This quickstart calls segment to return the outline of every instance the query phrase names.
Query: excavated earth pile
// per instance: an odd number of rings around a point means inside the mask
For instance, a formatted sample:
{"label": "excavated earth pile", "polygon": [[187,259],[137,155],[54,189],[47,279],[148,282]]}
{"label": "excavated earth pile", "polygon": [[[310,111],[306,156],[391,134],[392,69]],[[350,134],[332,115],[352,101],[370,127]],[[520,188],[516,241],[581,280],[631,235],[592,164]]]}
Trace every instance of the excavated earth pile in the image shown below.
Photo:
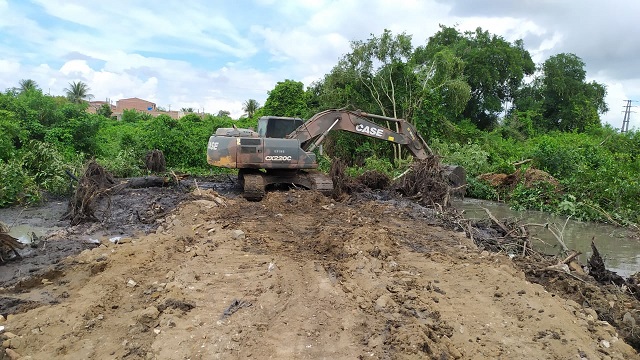
{"label": "excavated earth pile", "polygon": [[[480,250],[463,230],[468,224],[412,202],[387,195],[355,194],[338,201],[310,191],[269,192],[262,202],[249,202],[239,197],[224,197],[211,190],[196,189],[174,209],[167,205],[151,226],[141,222],[144,232],[112,242],[102,236],[100,245],[58,262],[54,272],[43,273],[32,281],[4,282],[0,295],[4,301],[22,301],[25,307],[14,307],[3,323],[5,358],[40,359],[318,359],[633,359],[639,357],[611,325],[601,320],[590,304],[567,299],[526,280],[526,274],[505,254]],[[135,224],[136,216],[112,212],[127,224]],[[164,198],[170,197],[170,190],[164,188]],[[556,273],[545,273],[548,280]]]}

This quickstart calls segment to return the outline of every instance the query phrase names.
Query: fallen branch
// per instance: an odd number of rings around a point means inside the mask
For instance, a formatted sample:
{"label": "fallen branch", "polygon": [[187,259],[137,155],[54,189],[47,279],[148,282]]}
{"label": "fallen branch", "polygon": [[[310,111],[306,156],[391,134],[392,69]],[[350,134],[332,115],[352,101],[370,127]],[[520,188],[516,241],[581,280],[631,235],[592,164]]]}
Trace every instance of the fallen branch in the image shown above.
{"label": "fallen branch", "polygon": [[511,232],[507,229],[505,225],[496,218],[493,215],[487,208],[482,207],[483,210],[487,213],[489,217],[495,224],[499,226],[502,231],[506,234],[510,234]]}

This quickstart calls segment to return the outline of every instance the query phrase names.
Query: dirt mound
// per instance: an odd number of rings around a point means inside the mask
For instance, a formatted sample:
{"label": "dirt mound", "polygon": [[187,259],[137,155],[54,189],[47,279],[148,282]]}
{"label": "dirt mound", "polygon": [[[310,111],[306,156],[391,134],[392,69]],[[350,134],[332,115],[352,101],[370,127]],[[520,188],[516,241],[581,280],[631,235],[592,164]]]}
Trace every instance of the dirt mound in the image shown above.
{"label": "dirt mound", "polygon": [[[101,237],[101,245],[59,262],[57,269],[17,288],[6,286],[0,295],[15,304],[7,320],[4,347],[34,359],[208,359],[212,358],[453,359],[536,359],[551,358],[626,359],[637,358],[637,354],[619,338],[614,328],[594,318],[589,304],[565,300],[524,279],[525,275],[507,255],[480,251],[459,227],[468,227],[462,218],[451,222],[452,231],[441,228],[443,214],[405,199],[371,200],[356,195],[340,202],[311,191],[268,192],[262,202],[249,202],[239,197],[224,197],[211,190],[196,190],[174,210],[167,209],[154,219],[155,231],[111,241]],[[139,221],[128,213],[117,213],[119,221]],[[553,273],[544,272],[546,279],[564,280]],[[138,199],[128,204],[149,204]]]}
{"label": "dirt mound", "polygon": [[557,179],[544,171],[530,167],[525,170],[519,169],[514,173],[507,175],[508,174],[492,173],[482,174],[477,177],[480,180],[485,181],[494,187],[510,191],[514,189],[519,184],[523,184],[525,187],[530,188],[534,187],[540,183],[548,183],[555,191],[559,191],[561,187]]}

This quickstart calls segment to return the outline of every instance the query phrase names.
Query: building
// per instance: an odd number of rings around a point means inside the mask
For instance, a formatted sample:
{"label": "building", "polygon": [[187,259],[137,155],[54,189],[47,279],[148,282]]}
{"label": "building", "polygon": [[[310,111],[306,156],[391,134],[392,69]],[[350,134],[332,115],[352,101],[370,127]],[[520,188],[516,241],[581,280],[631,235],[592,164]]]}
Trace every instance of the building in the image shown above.
{"label": "building", "polygon": [[155,103],[135,97],[131,98],[121,99],[116,102],[116,112],[121,113],[125,110],[135,110],[143,112],[149,112],[158,111]]}
{"label": "building", "polygon": [[107,98],[107,101],[90,101],[89,103],[89,107],[87,108],[87,112],[96,114],[95,113],[105,104],[106,104],[110,106],[112,113],[115,111],[116,107],[110,103],[110,102]]}
{"label": "building", "polygon": [[[156,103],[135,97],[131,98],[127,98],[118,100],[115,106],[111,105],[110,102],[104,101],[95,101],[89,102],[89,106],[86,112],[95,113],[104,104],[108,104],[111,106],[112,116],[120,120],[122,119],[122,115],[125,110],[134,110],[140,112],[147,113],[154,117],[156,117],[163,114],[169,116],[174,119],[179,119],[188,113],[181,111],[166,111],[157,109]],[[198,113],[199,116],[204,116],[204,113]]]}

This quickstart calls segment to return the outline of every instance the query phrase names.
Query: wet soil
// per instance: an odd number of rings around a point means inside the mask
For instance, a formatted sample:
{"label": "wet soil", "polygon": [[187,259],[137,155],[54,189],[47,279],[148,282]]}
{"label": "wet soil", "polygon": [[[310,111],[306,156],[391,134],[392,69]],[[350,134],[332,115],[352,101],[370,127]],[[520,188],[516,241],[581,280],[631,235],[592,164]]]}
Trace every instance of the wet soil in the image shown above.
{"label": "wet soil", "polygon": [[[30,254],[0,266],[0,303],[7,318],[1,325],[14,336],[2,346],[30,359],[214,359],[218,358],[341,359],[367,358],[378,359],[639,359],[637,352],[623,340],[619,332],[627,311],[635,319],[640,308],[621,288],[608,288],[555,271],[539,271],[546,260],[514,257],[479,249],[455,220],[388,192],[354,194],[338,202],[311,191],[269,192],[262,202],[248,202],[232,192],[215,192],[231,186],[200,183],[191,189],[155,188],[130,190],[101,201],[96,222],[53,230]],[[50,252],[60,256],[47,263],[43,257]],[[40,263],[29,262],[41,255]],[[61,250],[75,244],[66,254]]]}

